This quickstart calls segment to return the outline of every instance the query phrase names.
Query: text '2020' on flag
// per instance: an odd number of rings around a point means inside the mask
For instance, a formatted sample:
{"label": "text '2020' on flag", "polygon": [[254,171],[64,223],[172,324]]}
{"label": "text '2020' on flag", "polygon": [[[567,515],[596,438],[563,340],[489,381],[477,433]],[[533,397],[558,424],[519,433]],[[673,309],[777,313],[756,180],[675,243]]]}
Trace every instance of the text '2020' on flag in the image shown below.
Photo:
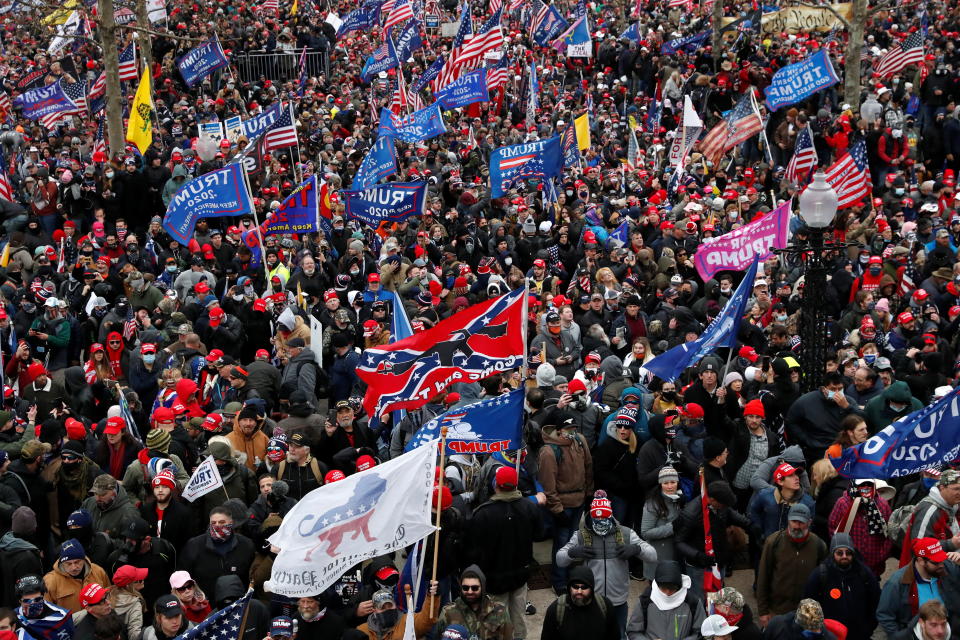
{"label": "text '2020' on flag", "polygon": [[454,382],[475,382],[496,373],[516,368],[522,364],[524,351],[524,289],[517,289],[503,296],[471,306],[440,322],[433,328],[392,344],[365,349],[356,370],[358,375],[369,386],[363,402],[369,416],[380,416],[392,409],[417,409]]}
{"label": "text '2020' on flag", "polygon": [[677,346],[654,358],[644,365],[644,369],[665,381],[672,381],[678,378],[685,369],[721,347],[732,347],[736,343],[738,328],[745,312],[747,301],[751,296],[759,262],[755,257],[744,278],[722,311],[710,324],[698,339]]}
{"label": "text '2020' on flag", "polygon": [[472,404],[452,409],[434,418],[423,425],[406,446],[406,450],[410,451],[432,440],[440,438],[442,428],[448,428],[445,443],[448,452],[459,454],[482,454],[523,448],[522,436],[525,390],[521,388],[502,395],[484,399]]}
{"label": "text '2020' on flag", "polygon": [[193,236],[196,221],[201,218],[233,215],[238,216],[252,211],[252,202],[243,178],[241,165],[231,164],[223,168],[205,174],[188,182],[176,193],[168,206],[162,226],[176,241],[185,246]]}
{"label": "text '2020' on flag", "polygon": [[317,231],[318,207],[318,194],[319,188],[317,176],[313,175],[308,178],[295,189],[268,217],[262,224],[262,235],[279,234],[305,234]]}
{"label": "text '2020' on flag", "polygon": [[384,463],[311,491],[286,514],[279,529],[268,541],[281,550],[273,563],[270,581],[264,585],[273,593],[291,597],[311,596],[323,592],[347,571],[364,560],[401,550],[430,534],[434,529],[430,519],[436,451],[436,446],[424,446]]}
{"label": "text '2020' on flag", "polygon": [[883,479],[907,476],[929,468],[951,463],[960,456],[960,387],[953,390],[941,399],[892,423],[864,442],[843,450],[840,457],[830,459],[840,475],[847,478],[870,478]]}

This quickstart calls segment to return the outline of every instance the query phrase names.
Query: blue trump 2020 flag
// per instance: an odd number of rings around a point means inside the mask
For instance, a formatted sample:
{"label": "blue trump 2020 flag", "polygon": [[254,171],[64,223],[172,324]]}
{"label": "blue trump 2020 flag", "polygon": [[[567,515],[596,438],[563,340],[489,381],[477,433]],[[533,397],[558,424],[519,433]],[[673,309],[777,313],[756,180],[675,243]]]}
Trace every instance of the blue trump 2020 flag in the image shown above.
{"label": "blue trump 2020 flag", "polygon": [[357,170],[352,183],[352,188],[356,190],[367,189],[375,185],[381,180],[396,172],[395,146],[393,138],[388,135],[381,135],[371,148]]}
{"label": "blue trump 2020 flag", "polygon": [[177,60],[177,66],[187,86],[192,87],[212,72],[228,65],[228,61],[218,39],[214,37],[188,52]]}
{"label": "blue trump 2020 flag", "polygon": [[364,66],[361,74],[364,82],[368,82],[372,76],[400,65],[400,61],[392,38],[387,38],[383,44],[369,56]]}
{"label": "blue trump 2020 flag", "polygon": [[379,14],[379,11],[373,11],[365,7],[361,7],[351,12],[345,17],[336,34],[337,39],[354,31],[363,31],[368,29],[376,24],[376,19]]}
{"label": "blue trump 2020 flag", "polygon": [[318,208],[318,189],[317,176],[313,175],[298,186],[262,224],[261,231],[263,235],[278,234],[304,234],[316,231]]}
{"label": "blue trump 2020 flag", "polygon": [[417,93],[427,86],[433,80],[438,77],[445,63],[445,57],[440,55],[410,86],[410,91]]}
{"label": "blue trump 2020 flag", "polygon": [[168,207],[162,226],[179,244],[186,245],[192,237],[197,219],[224,216],[238,216],[252,211],[252,202],[243,178],[241,165],[231,164],[221,169],[209,172],[188,182],[175,194]]}
{"label": "blue trump 2020 flag", "polygon": [[423,44],[420,34],[420,22],[416,18],[412,18],[396,37],[395,47],[397,56],[400,61],[404,61],[409,59],[414,51],[422,48]]}
{"label": "blue trump 2020 flag", "polygon": [[481,68],[464,74],[435,94],[436,101],[446,110],[463,107],[473,103],[487,101],[489,97],[487,86],[487,68]]}
{"label": "blue trump 2020 flag", "polygon": [[673,54],[682,49],[689,52],[696,51],[711,35],[712,31],[708,28],[707,30],[682,38],[678,38],[664,42],[661,46],[661,54],[669,55]]}
{"label": "blue trump 2020 flag", "polygon": [[251,142],[262,133],[274,125],[282,112],[282,107],[281,102],[277,101],[268,109],[259,114],[253,116],[242,122],[243,133]]}
{"label": "blue trump 2020 flag", "polygon": [[440,428],[447,427],[446,447],[448,452],[457,454],[492,453],[522,448],[523,409],[525,389],[521,388],[502,395],[482,400],[473,404],[453,409],[429,421],[421,427],[406,446],[406,452],[440,437]]}
{"label": "blue trump 2020 flag", "polygon": [[13,99],[14,106],[19,107],[24,118],[35,120],[63,111],[77,108],[75,104],[66,93],[62,85],[62,81],[58,80],[52,84],[27,90]]}
{"label": "blue trump 2020 flag", "polygon": [[568,29],[570,24],[553,5],[548,5],[546,15],[538,24],[536,29],[533,34],[533,38],[537,45],[542,47],[546,47],[562,33]]}
{"label": "blue trump 2020 flag", "polygon": [[425,210],[427,185],[425,181],[403,183],[395,182],[376,186],[363,190],[341,191],[347,217],[359,220],[376,229],[383,222],[400,222],[412,215],[422,215]]}
{"label": "blue trump 2020 flag", "polygon": [[446,132],[446,127],[439,103],[435,103],[407,116],[401,117],[394,115],[389,109],[383,108],[381,113],[378,136],[390,135],[404,142],[413,143],[433,138]]}
{"label": "blue trump 2020 flag", "polygon": [[496,198],[501,197],[517,179],[558,177],[562,169],[563,161],[559,135],[546,139],[498,148],[491,154],[490,163],[491,197]]}
{"label": "blue trump 2020 flag", "polygon": [[817,92],[830,87],[839,81],[826,49],[821,49],[817,53],[802,61],[782,68],[775,73],[769,86],[764,89],[767,106],[773,112],[782,106],[798,103]]}
{"label": "blue trump 2020 flag", "polygon": [[956,388],[941,399],[892,423],[861,444],[844,449],[839,457],[830,459],[840,475],[847,478],[871,478],[882,479],[902,477],[939,465],[951,463],[960,456],[960,388]]}
{"label": "blue trump 2020 flag", "polygon": [[739,326],[745,312],[747,302],[751,295],[759,261],[755,258],[752,264],[747,271],[744,278],[723,310],[710,324],[699,338],[691,342],[679,345],[652,359],[643,368],[665,381],[672,381],[679,377],[685,369],[721,347],[731,347],[735,345]]}

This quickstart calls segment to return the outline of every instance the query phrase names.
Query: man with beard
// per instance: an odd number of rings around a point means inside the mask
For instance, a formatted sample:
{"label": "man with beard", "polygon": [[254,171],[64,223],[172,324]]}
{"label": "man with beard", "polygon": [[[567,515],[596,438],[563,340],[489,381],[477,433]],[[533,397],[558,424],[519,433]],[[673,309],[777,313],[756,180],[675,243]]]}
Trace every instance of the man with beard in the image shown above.
{"label": "man with beard", "polygon": [[101,474],[94,480],[91,490],[92,495],[83,501],[82,508],[92,515],[93,523],[93,530],[106,534],[116,540],[122,539],[125,524],[137,516],[137,509],[129,498],[125,488],[118,483],[116,479],[107,474]]}
{"label": "man with beard", "polygon": [[869,640],[877,625],[876,612],[880,594],[879,580],[859,556],[849,534],[838,531],[830,541],[830,555],[806,580],[805,597],[814,599],[821,603],[826,618],[839,621],[847,627],[849,640]]}
{"label": "man with beard", "polygon": [[913,627],[920,609],[927,602],[938,600],[943,603],[948,614],[948,619],[954,629],[960,628],[960,569],[954,562],[948,562],[948,555],[936,538],[927,537],[904,542],[911,545],[914,560],[891,575],[883,587],[876,615],[878,621],[890,640],[906,640],[914,637]]}
{"label": "man with beard", "polygon": [[606,597],[594,593],[594,575],[586,566],[578,566],[570,571],[567,591],[548,607],[543,624],[542,637],[560,640],[578,640],[582,638],[597,638],[601,640],[616,640],[621,637],[621,631],[611,603]]}
{"label": "man with beard", "polygon": [[[470,565],[461,573],[460,586],[461,596],[443,608],[437,623],[434,635],[438,635],[450,625],[461,625],[469,630],[471,637],[483,638],[485,640],[513,640],[513,627],[506,607],[492,598],[486,591],[486,576],[476,565]],[[545,634],[544,637],[552,637]]]}
{"label": "man with beard", "polygon": [[[406,625],[408,618],[397,607],[392,590],[383,589],[374,593],[372,597],[373,612],[369,615],[366,622],[357,627],[358,631],[367,635],[370,640],[400,640],[407,637]],[[437,613],[441,599],[429,595],[436,596],[438,581],[431,581],[429,592],[422,609],[416,612],[414,619],[414,633],[418,638],[426,635],[437,621]]]}
{"label": "man with beard", "polygon": [[325,640],[331,638],[340,638],[346,629],[345,621],[327,606],[327,597],[324,593],[313,596],[300,597],[297,601],[297,611],[295,620],[297,627],[297,632],[296,636],[298,640]]}
{"label": "man with beard", "polygon": [[129,521],[124,531],[124,543],[110,555],[105,568],[110,576],[122,565],[129,565],[139,568],[147,569],[148,573],[142,593],[146,601],[153,601],[169,590],[168,578],[176,569],[176,550],[170,542],[162,538],[151,535],[151,527],[144,519],[137,517]]}
{"label": "man with beard", "polygon": [[766,626],[772,616],[786,613],[795,609],[801,600],[807,577],[826,558],[827,550],[825,543],[809,530],[812,517],[809,507],[801,503],[796,503],[790,509],[787,516],[787,527],[770,535],[765,541],[757,574],[757,599],[761,625]]}

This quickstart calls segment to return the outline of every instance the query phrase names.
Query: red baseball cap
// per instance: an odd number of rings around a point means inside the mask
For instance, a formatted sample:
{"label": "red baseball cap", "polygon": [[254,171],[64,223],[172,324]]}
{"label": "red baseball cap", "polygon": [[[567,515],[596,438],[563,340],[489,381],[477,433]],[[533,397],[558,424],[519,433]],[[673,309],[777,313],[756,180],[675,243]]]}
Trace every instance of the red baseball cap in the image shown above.
{"label": "red baseball cap", "polygon": [[217,431],[221,428],[223,420],[223,415],[218,413],[211,413],[206,416],[201,426],[204,430],[213,432]]}
{"label": "red baseball cap", "polygon": [[103,432],[107,435],[113,435],[118,434],[125,430],[126,426],[125,420],[119,416],[108,418]]}
{"label": "red baseball cap", "polygon": [[759,356],[754,348],[750,346],[744,346],[739,349],[738,356],[744,358],[754,364],[759,358]]}
{"label": "red baseball cap", "polygon": [[518,476],[516,470],[512,466],[503,465],[498,468],[495,474],[495,483],[497,487],[509,490],[514,490],[518,485]]}
{"label": "red baseball cap", "polygon": [[115,572],[112,578],[114,585],[121,587],[126,586],[132,583],[145,580],[148,574],[148,569],[135,567],[131,565],[121,565]]}
{"label": "red baseball cap", "polygon": [[258,349],[255,354],[255,358],[259,359],[260,358],[269,358],[269,352],[265,349]]}
{"label": "red baseball cap", "polygon": [[779,483],[785,478],[797,473],[797,469],[788,463],[782,463],[775,469],[774,478],[775,483]]}
{"label": "red baseball cap", "polygon": [[194,290],[198,293],[204,294],[209,292],[210,290],[209,286],[206,282],[201,280],[194,286]]}
{"label": "red baseball cap", "polygon": [[680,414],[685,417],[699,419],[703,418],[705,414],[702,406],[696,403],[688,403],[678,409]]}
{"label": "red baseball cap", "polygon": [[266,312],[266,300],[262,299],[263,298],[254,300],[252,307],[254,311]]}
{"label": "red baseball cap", "polygon": [[949,557],[943,549],[939,540],[931,537],[914,539],[912,543],[912,550],[915,557],[922,557],[934,562],[944,562]]}
{"label": "red baseball cap", "polygon": [[176,414],[173,409],[166,407],[158,407],[153,414],[153,418],[155,422],[173,422],[176,418]]}
{"label": "red baseball cap", "polygon": [[324,480],[324,484],[328,484],[345,479],[346,477],[342,471],[338,470],[331,470],[325,475]]}
{"label": "red baseball cap", "polygon": [[219,307],[211,308],[208,314],[209,318],[209,323],[212,328],[217,328],[223,320],[225,313],[223,309]]}
{"label": "red baseball cap", "polygon": [[897,320],[898,324],[905,324],[914,320],[915,319],[913,315],[910,311],[904,311],[897,316]]}
{"label": "red baseball cap", "polygon": [[376,461],[372,456],[368,455],[363,455],[357,458],[356,465],[356,469],[358,472],[367,470],[376,466]]}
{"label": "red baseball cap", "polygon": [[380,275],[377,273],[370,273],[368,276],[368,282],[380,282]]}
{"label": "red baseball cap", "polygon": [[213,349],[205,356],[205,360],[209,363],[215,362],[224,356],[224,351],[217,349]]}
{"label": "red baseball cap", "polygon": [[98,604],[104,600],[108,595],[107,590],[97,583],[90,583],[84,587],[80,595],[79,599],[81,606],[85,608],[94,605]]}

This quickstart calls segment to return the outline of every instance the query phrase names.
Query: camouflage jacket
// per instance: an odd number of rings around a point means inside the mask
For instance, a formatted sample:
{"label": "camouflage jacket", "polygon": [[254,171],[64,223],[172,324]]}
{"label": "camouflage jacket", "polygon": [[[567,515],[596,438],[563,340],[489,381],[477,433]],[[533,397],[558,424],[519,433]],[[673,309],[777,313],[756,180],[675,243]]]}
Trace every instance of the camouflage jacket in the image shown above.
{"label": "camouflage jacket", "polygon": [[441,612],[437,622],[438,636],[450,625],[457,624],[462,625],[470,631],[471,637],[480,640],[513,640],[513,626],[510,621],[507,609],[500,603],[495,601],[488,595],[484,593],[479,611],[476,612],[460,598],[445,606]]}

